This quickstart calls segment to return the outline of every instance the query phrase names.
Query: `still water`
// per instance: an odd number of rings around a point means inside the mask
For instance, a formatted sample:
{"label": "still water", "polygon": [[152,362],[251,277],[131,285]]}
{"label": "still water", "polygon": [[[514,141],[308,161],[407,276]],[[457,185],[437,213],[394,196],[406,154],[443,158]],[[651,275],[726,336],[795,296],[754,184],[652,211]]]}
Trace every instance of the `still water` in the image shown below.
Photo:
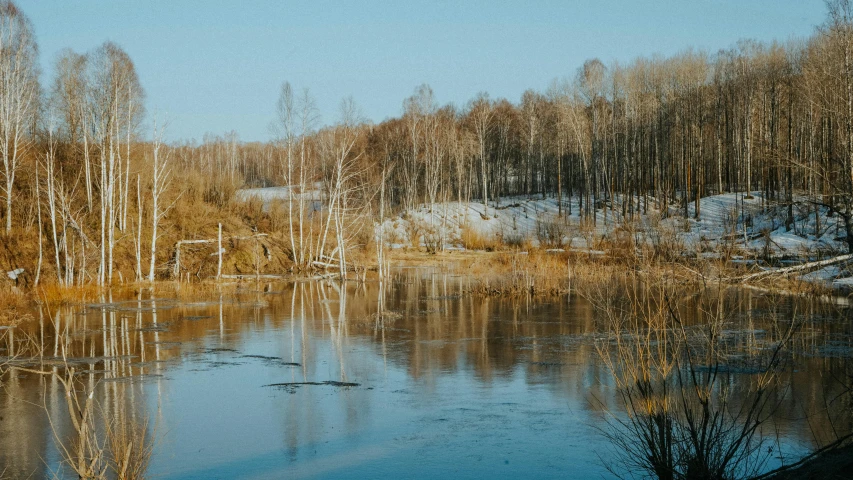
{"label": "still water", "polygon": [[[38,374],[64,371],[59,359],[67,358],[103,416],[116,415],[148,425],[147,439],[155,445],[147,476],[153,478],[491,478],[607,478],[608,444],[600,430],[610,412],[619,412],[618,396],[595,348],[598,333],[592,307],[575,296],[549,300],[485,298],[466,295],[468,277],[423,269],[400,269],[387,284],[346,285],[324,282],[248,285],[207,302],[185,302],[141,292],[126,298],[104,298],[100,303],[33,313],[34,320],[20,327],[0,355],[11,357],[28,344],[42,349],[38,363],[19,354],[17,366],[3,377],[0,404],[0,470],[9,478],[75,477],[63,460],[61,446],[73,433],[59,375]],[[784,373],[788,386],[779,396],[772,424],[774,449],[793,458],[851,428],[849,415],[839,411],[815,413],[838,393],[837,380],[849,372],[851,329],[846,307],[795,307],[807,322]],[[731,307],[753,332],[761,332],[765,305],[759,293],[739,292]],[[794,300],[788,300],[783,311],[795,310]],[[780,464],[774,453],[766,468]],[[391,313],[378,318],[378,309]]]}

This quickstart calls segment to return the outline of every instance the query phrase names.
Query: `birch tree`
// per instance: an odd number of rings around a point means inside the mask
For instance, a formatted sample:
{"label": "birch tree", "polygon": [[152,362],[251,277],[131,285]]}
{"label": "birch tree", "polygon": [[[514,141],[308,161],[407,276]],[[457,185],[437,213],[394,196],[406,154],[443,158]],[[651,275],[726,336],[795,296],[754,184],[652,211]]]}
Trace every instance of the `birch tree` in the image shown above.
{"label": "birch tree", "polygon": [[[98,151],[100,168],[99,184],[100,202],[100,262],[98,279],[100,284],[112,282],[113,258],[116,240],[116,228],[121,220],[127,199],[126,177],[129,173],[130,134],[136,127],[143,113],[141,107],[143,94],[131,59],[117,44],[106,42],[92,53],[88,62],[89,72],[87,95],[87,115],[91,120],[88,124]],[[83,146],[88,156],[87,137]],[[126,148],[121,149],[124,141]],[[123,153],[126,159],[122,163]]]}
{"label": "birch tree", "polygon": [[58,215],[59,211],[57,203],[57,178],[59,174],[56,167],[56,141],[53,134],[53,128],[52,124],[48,126],[48,143],[46,151],[44,153],[44,166],[46,186],[45,193],[47,197],[48,214],[50,218],[51,236],[54,252],[55,265],[57,280],[60,285],[64,284],[64,277],[60,259],[60,253],[62,249],[59,241],[58,222]]}
{"label": "birch tree", "polygon": [[277,104],[277,120],[278,140],[280,148],[284,152],[283,171],[287,191],[288,209],[288,227],[290,238],[292,260],[297,269],[305,269],[310,265],[312,247],[310,227],[308,232],[305,231],[306,211],[315,193],[313,184],[314,178],[312,160],[313,151],[312,138],[319,116],[315,101],[308,89],[304,89],[297,97],[289,83],[285,82],[282,86]]}
{"label": "birch tree", "polygon": [[431,134],[430,130],[433,126],[433,116],[436,106],[432,89],[426,83],[415,88],[415,93],[404,101],[404,113],[403,117],[406,123],[410,153],[405,159],[404,167],[402,172],[405,180],[404,201],[407,209],[414,208],[420,193],[421,177],[425,174],[432,174],[434,170],[429,163],[427,145]]}
{"label": "birch tree", "polygon": [[297,249],[296,238],[294,228],[294,190],[296,186],[294,180],[294,163],[296,132],[296,107],[292,87],[286,82],[282,85],[277,107],[279,134],[279,139],[285,152],[284,172],[288,198],[288,224],[292,258],[294,265],[299,265],[299,253]]}
{"label": "birch tree", "polygon": [[322,259],[330,227],[333,223],[336,244],[332,258],[336,252],[341,279],[346,280],[347,264],[347,242],[349,234],[345,230],[346,213],[353,213],[349,203],[357,188],[356,180],[361,173],[357,163],[362,154],[354,150],[361,134],[360,126],[363,121],[353,99],[349,98],[341,102],[341,118],[339,124],[322,132],[321,144],[323,149],[324,162],[327,172],[325,176],[328,213],[318,249],[318,258]]}
{"label": "birch tree", "polygon": [[478,157],[480,161],[481,184],[480,186],[485,210],[484,214],[488,216],[489,170],[489,163],[487,159],[487,155],[488,147],[487,143],[492,124],[491,124],[494,113],[492,104],[487,94],[481,92],[471,104],[469,110],[469,114],[473,127],[477,142],[478,150]]}
{"label": "birch tree", "polygon": [[5,199],[5,232],[10,233],[12,226],[12,209],[15,179],[21,157],[33,142],[27,134],[27,130],[32,124],[38,109],[39,88],[38,79],[38,50],[30,20],[19,9],[12,1],[2,1],[0,5],[0,157],[2,157],[4,181],[2,186]]}
{"label": "birch tree", "polygon": [[162,149],[163,129],[158,129],[155,121],[152,145],[152,181],[151,194],[152,204],[151,208],[152,214],[152,229],[150,249],[150,259],[148,277],[148,282],[153,282],[155,277],[158,229],[160,221],[169,211],[174,203],[164,207],[163,202],[163,195],[169,188],[171,181],[170,153],[163,154]]}
{"label": "birch tree", "polygon": [[[87,134],[85,126],[86,98],[86,56],[76,53],[69,49],[61,51],[54,65],[55,76],[50,97],[50,107],[55,113],[63,131],[57,132],[57,136],[69,145],[71,150],[75,150],[82,136]],[[82,172],[84,179],[87,207],[90,212],[93,208],[93,178],[90,157],[87,151],[83,158]]]}

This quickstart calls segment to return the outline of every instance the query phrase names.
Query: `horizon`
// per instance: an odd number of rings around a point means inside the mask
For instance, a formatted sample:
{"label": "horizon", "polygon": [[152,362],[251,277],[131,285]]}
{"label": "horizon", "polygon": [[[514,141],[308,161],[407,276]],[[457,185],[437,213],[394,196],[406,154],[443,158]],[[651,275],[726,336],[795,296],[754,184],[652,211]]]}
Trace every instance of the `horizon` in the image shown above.
{"label": "horizon", "polygon": [[748,1],[656,2],[650,6],[621,1],[564,3],[543,1],[524,6],[478,1],[465,4],[408,2],[402,4],[386,2],[336,7],[329,2],[302,4],[261,1],[248,8],[223,3],[207,4],[202,12],[187,1],[174,4],[160,0],[143,4],[115,4],[101,0],[57,4],[24,0],[18,5],[32,21],[40,51],[41,81],[46,91],[51,85],[55,58],[65,47],[84,54],[110,39],[125,49],[133,60],[146,95],[145,137],[155,116],[168,119],[167,141],[202,141],[205,134],[221,135],[234,130],[243,142],[269,142],[281,83],[289,81],[297,92],[307,87],[317,102],[323,126],[335,122],[339,102],[351,95],[367,120],[376,123],[401,115],[403,100],[424,82],[431,86],[439,103],[463,106],[481,92],[516,103],[526,89],[543,91],[553,79],[572,77],[586,59],[598,58],[608,65],[615,61],[625,64],[638,57],[669,56],[690,48],[712,53],[733,47],[738,40],[751,39],[766,43],[810,36],[827,15],[823,1]]}

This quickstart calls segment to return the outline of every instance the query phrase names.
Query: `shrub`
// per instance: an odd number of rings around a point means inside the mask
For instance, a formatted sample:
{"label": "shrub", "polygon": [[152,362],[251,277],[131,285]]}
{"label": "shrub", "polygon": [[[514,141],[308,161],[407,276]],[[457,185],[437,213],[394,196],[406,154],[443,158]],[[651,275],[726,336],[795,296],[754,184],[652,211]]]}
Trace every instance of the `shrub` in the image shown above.
{"label": "shrub", "polygon": [[230,205],[235,198],[238,187],[237,183],[225,178],[218,178],[208,185],[203,194],[203,200],[207,203],[214,205],[221,209]]}
{"label": "shrub", "polygon": [[543,216],[538,218],[536,223],[537,227],[537,237],[541,246],[545,246],[555,248],[560,248],[563,244],[563,239],[566,235],[567,229],[566,223],[561,219],[555,216]]}

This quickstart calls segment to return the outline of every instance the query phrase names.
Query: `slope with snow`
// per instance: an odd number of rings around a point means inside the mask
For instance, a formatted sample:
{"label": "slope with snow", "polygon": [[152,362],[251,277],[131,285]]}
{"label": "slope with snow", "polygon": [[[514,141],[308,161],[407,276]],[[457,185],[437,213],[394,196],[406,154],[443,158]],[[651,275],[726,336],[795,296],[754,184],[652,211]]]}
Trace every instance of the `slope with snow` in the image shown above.
{"label": "slope with snow", "polygon": [[[765,200],[759,191],[750,196],[740,193],[729,193],[701,198],[697,215],[693,201],[688,205],[686,218],[684,207],[672,205],[665,217],[652,206],[657,203],[650,199],[648,214],[635,216],[630,231],[643,233],[647,243],[654,234],[668,233],[680,241],[685,253],[714,257],[723,249],[737,252],[743,261],[782,265],[826,258],[846,251],[843,223],[839,215],[832,215],[827,207],[815,205],[804,198],[795,198],[792,225],[786,225],[788,216],[787,204]],[[556,198],[536,196],[503,198],[486,206],[480,202],[448,202],[431,205],[424,204],[387,219],[376,231],[391,248],[438,246],[448,249],[464,249],[462,240],[466,231],[483,238],[520,246],[527,244],[539,247],[589,249],[596,239],[609,236],[626,224],[618,198],[606,207],[595,209],[595,222],[581,221],[579,198],[563,199],[562,210]],[[853,288],[853,278],[844,266],[835,265],[800,276],[805,280],[842,288]],[[288,186],[240,190],[237,196],[242,199],[260,198],[267,207],[274,200],[288,201]],[[310,200],[315,209],[321,208],[322,196],[317,188],[302,194]]]}

